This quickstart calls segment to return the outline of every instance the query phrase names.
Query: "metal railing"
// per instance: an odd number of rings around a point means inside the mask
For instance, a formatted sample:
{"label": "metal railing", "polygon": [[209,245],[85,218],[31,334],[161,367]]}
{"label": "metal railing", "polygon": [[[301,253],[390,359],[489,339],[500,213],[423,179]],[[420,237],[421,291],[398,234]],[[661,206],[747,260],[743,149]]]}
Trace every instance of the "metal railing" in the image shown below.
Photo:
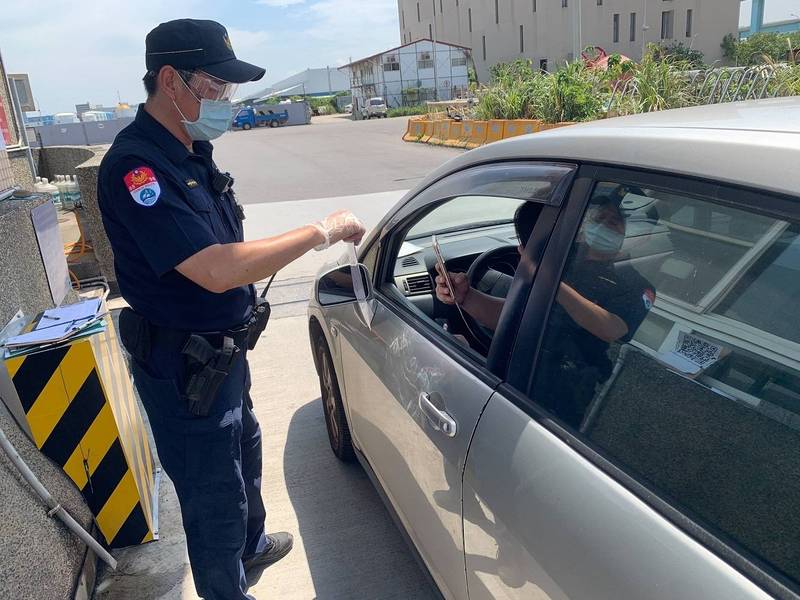
{"label": "metal railing", "polygon": [[[773,64],[744,67],[723,67],[685,72],[687,105],[705,105],[785,96],[792,95],[789,77],[781,77],[788,73],[789,65],[783,64]],[[625,109],[635,106],[639,91],[635,77],[617,81],[612,91],[607,110],[609,114],[625,114],[630,111]]]}

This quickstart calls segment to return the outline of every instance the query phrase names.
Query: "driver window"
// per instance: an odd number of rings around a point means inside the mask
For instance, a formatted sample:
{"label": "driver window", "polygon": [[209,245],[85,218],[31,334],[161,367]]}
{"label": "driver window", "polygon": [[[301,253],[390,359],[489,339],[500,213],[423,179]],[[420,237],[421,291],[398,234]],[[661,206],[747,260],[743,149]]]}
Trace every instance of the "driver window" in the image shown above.
{"label": "driver window", "polygon": [[[485,356],[519,262],[521,251],[531,234],[544,205],[539,201],[500,196],[465,195],[449,199],[433,206],[419,216],[405,234],[394,263],[392,281],[386,284],[395,288],[415,311],[449,333],[457,343],[467,346]],[[547,200],[553,185],[544,180],[539,187],[534,181],[526,189],[526,196]],[[452,295],[442,274],[437,271],[437,260],[433,242],[435,235],[453,290]]]}

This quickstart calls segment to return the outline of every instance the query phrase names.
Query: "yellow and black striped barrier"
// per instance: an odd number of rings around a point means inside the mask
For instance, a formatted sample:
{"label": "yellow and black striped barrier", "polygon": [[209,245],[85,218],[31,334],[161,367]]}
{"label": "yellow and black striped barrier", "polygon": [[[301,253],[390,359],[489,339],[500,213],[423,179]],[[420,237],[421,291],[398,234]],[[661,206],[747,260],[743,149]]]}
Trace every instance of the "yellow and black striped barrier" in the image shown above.
{"label": "yellow and black striped barrier", "polygon": [[113,322],[108,317],[106,331],[68,344],[5,360],[4,364],[18,397],[17,414],[24,413],[30,435],[38,448],[61,467],[81,491],[108,545],[113,548],[139,544],[157,539],[157,477],[145,427],[136,403],[128,370],[117,341]]}

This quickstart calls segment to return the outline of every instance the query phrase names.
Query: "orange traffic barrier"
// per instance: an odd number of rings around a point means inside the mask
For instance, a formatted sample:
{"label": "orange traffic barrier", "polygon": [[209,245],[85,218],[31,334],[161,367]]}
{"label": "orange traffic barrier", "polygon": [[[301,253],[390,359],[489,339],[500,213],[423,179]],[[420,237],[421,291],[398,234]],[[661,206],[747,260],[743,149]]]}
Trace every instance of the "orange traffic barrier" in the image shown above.
{"label": "orange traffic barrier", "polygon": [[469,141],[473,133],[474,121],[466,120],[462,122],[462,131],[461,135],[455,144],[455,147],[466,148]]}
{"label": "orange traffic barrier", "polygon": [[450,120],[441,120],[434,122],[433,134],[427,143],[437,145],[442,145],[447,138],[448,135]]}
{"label": "orange traffic barrier", "polygon": [[504,139],[537,132],[542,130],[542,122],[538,120],[509,120],[505,122],[503,135]]}
{"label": "orange traffic barrier", "polygon": [[424,124],[424,131],[422,137],[418,140],[423,143],[428,143],[433,133],[434,122],[426,120],[421,122],[425,123]]}
{"label": "orange traffic barrier", "polygon": [[450,122],[447,138],[443,141],[443,145],[450,147],[454,147],[458,146],[458,145],[463,133],[463,122],[454,120]]}
{"label": "orange traffic barrier", "polygon": [[498,141],[503,139],[504,125],[504,120],[490,120],[488,123],[488,127],[486,139],[486,144]]}
{"label": "orange traffic barrier", "polygon": [[468,149],[472,149],[485,144],[487,139],[488,121],[472,121],[471,133],[465,147]]}
{"label": "orange traffic barrier", "polygon": [[409,119],[407,130],[403,137],[403,141],[414,142],[419,142],[425,131],[425,122],[418,119]]}
{"label": "orange traffic barrier", "polygon": [[548,130],[567,126],[575,124],[575,122],[560,122],[558,123],[542,123],[542,130]]}

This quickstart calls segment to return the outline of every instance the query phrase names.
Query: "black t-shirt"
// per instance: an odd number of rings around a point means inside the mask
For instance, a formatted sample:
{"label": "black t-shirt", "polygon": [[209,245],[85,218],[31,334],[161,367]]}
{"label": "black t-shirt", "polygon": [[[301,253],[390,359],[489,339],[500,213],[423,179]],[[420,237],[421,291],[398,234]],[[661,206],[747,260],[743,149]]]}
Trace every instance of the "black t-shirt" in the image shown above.
{"label": "black t-shirt", "polygon": [[[552,312],[538,370],[535,392],[538,401],[571,425],[578,427],[599,383],[604,381],[611,375],[612,363],[608,355],[609,343],[595,336],[576,323],[561,305],[556,303]],[[618,342],[627,342],[631,340],[655,301],[655,289],[647,280],[631,267],[610,262],[591,261],[578,254],[571,262],[571,266],[563,281],[584,297],[622,319],[629,330]]]}
{"label": "black t-shirt", "polygon": [[[583,259],[573,262],[572,267],[565,277],[564,282],[578,292],[582,296],[620,318],[626,323],[629,332],[618,341],[625,342],[630,341],[647,315],[655,299],[655,289],[646,279],[630,266],[620,266],[610,262],[602,262]],[[604,372],[611,366],[606,353],[610,345],[578,325],[559,304],[556,304],[551,319],[550,329],[559,331],[559,338],[564,339],[571,348],[570,359],[595,365]]]}

